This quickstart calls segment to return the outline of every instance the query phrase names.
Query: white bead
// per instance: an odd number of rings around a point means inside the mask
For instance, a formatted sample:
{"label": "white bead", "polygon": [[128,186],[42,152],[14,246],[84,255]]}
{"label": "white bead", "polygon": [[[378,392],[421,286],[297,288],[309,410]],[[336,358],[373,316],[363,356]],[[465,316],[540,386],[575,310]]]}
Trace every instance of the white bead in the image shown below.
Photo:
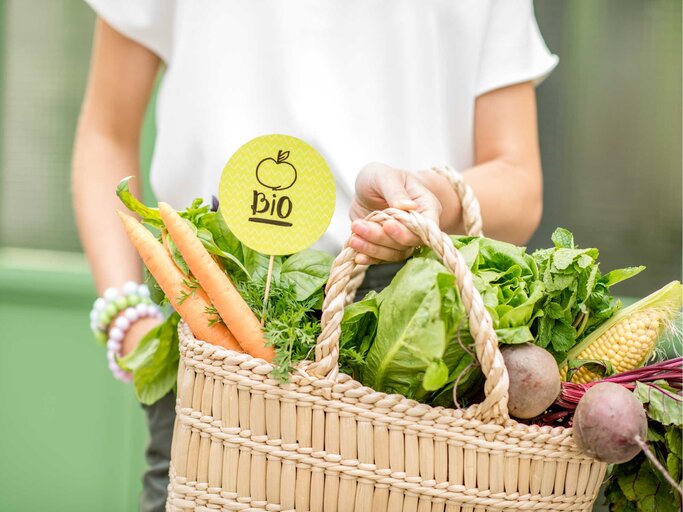
{"label": "white bead", "polygon": [[148,316],[148,309],[146,304],[142,303],[139,304],[135,306],[135,308],[140,318]]}
{"label": "white bead", "polygon": [[121,346],[121,342],[110,338],[107,342],[106,346],[109,351],[117,352],[120,350]]}
{"label": "white bead", "polygon": [[112,287],[110,287],[105,290],[103,294],[103,298],[107,301],[110,302],[114,301],[119,297],[119,293],[117,289]]}
{"label": "white bead", "polygon": [[94,302],[93,309],[95,311],[100,312],[104,310],[106,306],[106,301],[101,297],[100,297]]}
{"label": "white bead", "polygon": [[130,321],[123,316],[119,316],[115,321],[114,324],[115,326],[124,331],[128,330],[130,326]]}
{"label": "white bead", "polygon": [[108,351],[107,354],[107,359],[109,363],[113,363],[116,364],[115,357],[115,355],[113,351]]}
{"label": "white bead", "polygon": [[138,284],[133,281],[128,281],[123,285],[122,290],[125,296],[126,295],[130,295],[135,294],[138,288]]}
{"label": "white bead", "polygon": [[92,320],[90,323],[90,327],[92,331],[98,331],[99,329],[99,324],[96,320]]}
{"label": "white bead", "polygon": [[124,336],[124,332],[120,329],[117,327],[112,327],[109,331],[109,338],[114,339],[112,340],[120,341],[122,340]]}
{"label": "white bead", "polygon": [[126,309],[124,313],[124,317],[131,322],[135,322],[139,317],[135,307],[130,307]]}
{"label": "white bead", "polygon": [[143,285],[139,285],[137,291],[139,296],[143,298],[148,298],[150,295],[149,289],[148,289],[147,285],[141,284]]}
{"label": "white bead", "polygon": [[98,317],[99,316],[99,312],[95,309],[94,308],[90,311],[90,315],[89,316],[91,321],[95,321]]}

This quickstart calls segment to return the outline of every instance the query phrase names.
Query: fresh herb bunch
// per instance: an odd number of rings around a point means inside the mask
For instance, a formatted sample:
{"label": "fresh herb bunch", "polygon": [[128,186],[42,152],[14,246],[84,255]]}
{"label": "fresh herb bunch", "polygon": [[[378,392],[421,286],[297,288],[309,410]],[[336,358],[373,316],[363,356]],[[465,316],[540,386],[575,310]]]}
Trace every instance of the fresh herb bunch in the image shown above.
{"label": "fresh herb bunch", "polygon": [[238,284],[238,290],[252,310],[260,318],[264,318],[264,332],[269,344],[275,348],[275,358],[273,362],[276,367],[272,375],[282,382],[288,382],[290,374],[297,363],[310,357],[315,348],[315,344],[320,331],[319,312],[316,308],[319,302],[318,296],[309,297],[301,301],[297,300],[296,292],[291,285],[279,285],[271,286],[267,303],[264,309],[265,282],[244,281]]}
{"label": "fresh herb bunch", "polygon": [[533,253],[533,257],[538,267],[538,278],[543,286],[543,297],[536,306],[536,313],[531,329],[538,345],[551,351],[558,361],[563,359],[567,352],[583,338],[605,321],[613,316],[621,307],[621,303],[613,298],[609,292],[610,287],[641,272],[645,267],[640,266],[614,270],[601,276],[598,260],[599,251],[594,248],[581,249],[576,247],[573,235],[565,229],[559,228],[552,234],[553,248],[539,250]]}

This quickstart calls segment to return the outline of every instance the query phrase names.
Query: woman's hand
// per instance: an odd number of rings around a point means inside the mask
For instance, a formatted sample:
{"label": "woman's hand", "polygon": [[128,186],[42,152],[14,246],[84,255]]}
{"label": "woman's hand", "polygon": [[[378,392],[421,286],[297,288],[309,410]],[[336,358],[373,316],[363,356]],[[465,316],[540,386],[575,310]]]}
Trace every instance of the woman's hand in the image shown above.
{"label": "woman's hand", "polygon": [[142,338],[150,331],[159,325],[163,321],[153,317],[145,317],[133,322],[122,340],[121,355],[124,356],[133,351],[137,346]]}
{"label": "woman's hand", "polygon": [[415,210],[439,224],[442,207],[438,199],[423,183],[416,175],[379,163],[370,163],[363,168],[356,179],[356,192],[351,206],[352,236],[349,245],[359,253],[356,257],[356,263],[365,265],[383,262],[401,261],[409,257],[421,241],[398,221],[392,220],[386,222],[382,225],[362,220],[366,215],[375,210],[380,210],[390,207],[405,210]]}

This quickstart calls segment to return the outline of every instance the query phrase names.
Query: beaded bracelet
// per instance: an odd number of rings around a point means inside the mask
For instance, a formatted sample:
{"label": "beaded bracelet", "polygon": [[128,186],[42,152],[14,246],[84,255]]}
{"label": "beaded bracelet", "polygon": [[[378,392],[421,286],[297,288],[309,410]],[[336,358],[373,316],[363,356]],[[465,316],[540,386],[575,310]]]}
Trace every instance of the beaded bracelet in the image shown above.
{"label": "beaded bracelet", "polygon": [[125,283],[120,291],[112,287],[105,290],[102,296],[96,300],[90,313],[90,326],[93,333],[100,343],[104,344],[107,340],[107,331],[111,322],[123,311],[127,308],[136,306],[139,304],[152,304],[148,286],[130,281]]}
{"label": "beaded bracelet", "polygon": [[161,311],[155,304],[138,303],[137,305],[128,307],[124,310],[122,315],[118,316],[113,322],[108,332],[108,338],[106,342],[108,366],[114,377],[118,380],[129,383],[133,375],[119,366],[117,361],[121,356],[122,341],[133,323],[140,319],[152,317],[160,320],[164,317]]}

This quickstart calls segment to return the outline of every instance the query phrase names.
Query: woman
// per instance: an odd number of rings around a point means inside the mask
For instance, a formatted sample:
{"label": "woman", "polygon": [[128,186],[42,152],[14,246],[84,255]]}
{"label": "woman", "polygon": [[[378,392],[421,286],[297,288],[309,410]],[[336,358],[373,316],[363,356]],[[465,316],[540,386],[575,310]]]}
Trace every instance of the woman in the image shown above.
{"label": "woman", "polygon": [[[79,227],[99,292],[129,281],[141,282],[141,266],[114,213],[119,206],[112,190],[121,178],[137,174],[140,126],[160,67],[165,69],[157,100],[157,137],[150,179],[157,197],[180,209],[196,197],[210,198],[217,191],[220,174],[231,153],[255,136],[271,133],[292,134],[312,144],[327,159],[335,177],[338,197],[333,221],[318,246],[336,253],[352,231],[351,245],[359,251],[358,263],[397,262],[408,257],[418,240],[394,221],[381,227],[361,220],[368,212],[388,206],[418,210],[438,222],[444,231],[455,233],[462,229],[459,201],[444,179],[430,172],[416,172],[438,164],[449,164],[462,172],[480,201],[487,235],[517,243],[526,241],[538,225],[542,207],[542,179],[537,137],[534,84],[544,78],[558,62],[542,41],[529,0],[243,0],[192,2],[184,0],[88,0],[98,14],[90,76],[76,139],[73,176],[74,196]],[[163,510],[174,399],[169,397],[147,409],[151,437],[141,510]],[[130,351],[158,319],[150,316],[131,322],[122,338],[122,353]],[[395,267],[368,273],[366,288],[385,285]]]}

